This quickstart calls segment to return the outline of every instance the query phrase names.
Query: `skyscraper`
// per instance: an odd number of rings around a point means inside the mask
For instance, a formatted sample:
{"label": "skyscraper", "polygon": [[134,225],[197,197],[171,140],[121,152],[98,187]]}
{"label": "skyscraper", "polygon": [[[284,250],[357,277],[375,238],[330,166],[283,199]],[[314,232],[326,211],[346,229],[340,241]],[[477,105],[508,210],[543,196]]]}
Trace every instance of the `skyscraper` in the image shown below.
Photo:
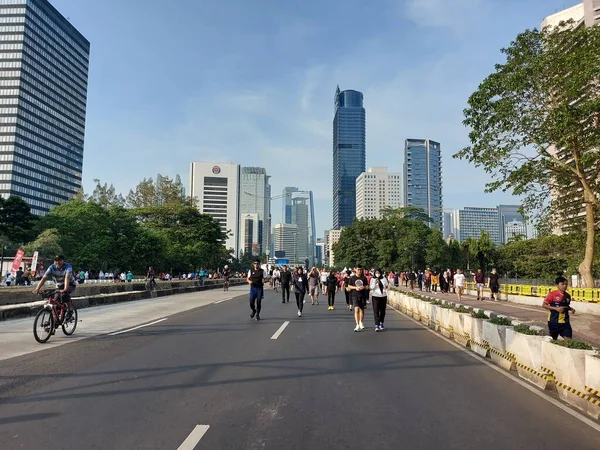
{"label": "skyscraper", "polygon": [[51,207],[69,199],[81,189],[87,97],[90,42],[46,0],[0,0],[0,83],[2,87],[0,113],[3,122],[0,128],[0,159],[3,163],[0,167],[0,195],[7,197],[12,194],[20,196],[30,205],[32,213],[39,215],[47,213]]}
{"label": "skyscraper", "polygon": [[297,225],[293,224],[279,223],[274,226],[274,244],[275,254],[280,258],[289,260],[289,264],[294,265],[299,263],[304,264],[303,260],[299,262],[297,244]]}
{"label": "skyscraper", "polygon": [[300,191],[297,187],[285,187],[283,191],[282,199],[283,205],[283,223],[292,223],[292,199],[293,193]]}
{"label": "skyscraper", "polygon": [[222,231],[227,234],[226,245],[228,249],[233,249],[234,258],[239,256],[240,200],[240,165],[231,163],[193,162],[190,168],[190,194],[192,198],[197,198],[200,212],[210,215],[219,223]]}
{"label": "skyscraper", "polygon": [[[520,205],[500,205],[497,207],[498,211],[500,233],[500,241],[504,244],[508,243],[510,237],[514,237],[516,233],[526,236],[526,220],[520,212]],[[510,229],[512,233],[508,234],[506,232],[508,223],[512,223]],[[516,226],[515,222],[521,224],[520,226]]]}
{"label": "skyscraper", "polygon": [[501,241],[499,222],[499,214],[497,208],[466,207],[458,211],[459,217],[459,226],[457,239],[463,242],[469,238],[479,239],[482,231],[486,232],[490,236],[490,240],[496,245],[500,245]]}
{"label": "skyscraper", "polygon": [[381,209],[390,208],[394,209],[402,206],[403,202],[401,174],[397,173],[388,172],[386,167],[374,167],[363,173],[359,176],[356,182],[356,216],[358,219],[377,218],[381,218]]}
{"label": "skyscraper", "polygon": [[[253,255],[256,256],[266,253],[270,248],[269,242],[270,238],[270,204],[271,200],[269,178],[265,169],[260,167],[242,167],[240,179],[240,216],[243,222],[247,221],[249,215],[256,215],[259,221],[252,226],[257,232],[253,234],[258,240],[252,243]],[[242,229],[242,223],[239,228]]]}
{"label": "skyscraper", "polygon": [[431,225],[443,231],[442,171],[441,166],[441,148],[440,143],[426,139],[406,139],[405,144],[404,183],[404,205],[422,208],[433,221]]}
{"label": "skyscraper", "polygon": [[363,105],[363,93],[352,90],[341,91],[338,86],[335,95],[335,112],[333,124],[333,229],[337,230],[345,226],[351,225],[356,215],[356,180],[366,167],[366,114]]}

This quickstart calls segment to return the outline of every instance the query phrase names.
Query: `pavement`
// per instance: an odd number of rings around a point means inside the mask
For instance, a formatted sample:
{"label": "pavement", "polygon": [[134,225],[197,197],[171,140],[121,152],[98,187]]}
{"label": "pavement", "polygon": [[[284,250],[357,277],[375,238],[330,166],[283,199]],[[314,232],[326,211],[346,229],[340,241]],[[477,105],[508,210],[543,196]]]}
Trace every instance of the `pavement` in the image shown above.
{"label": "pavement", "polygon": [[[525,323],[540,326],[547,331],[548,313],[542,307],[543,298],[539,299],[539,308],[523,305],[516,305],[503,300],[497,301],[491,301],[488,296],[483,300],[477,300],[476,296],[468,295],[463,295],[460,303],[471,306],[493,311],[497,313],[516,318]],[[570,319],[573,330],[573,339],[582,340],[600,348],[600,316],[589,314],[576,313],[570,315]],[[454,302],[458,302],[457,294],[449,294],[420,291],[416,287],[413,292],[417,294],[428,295],[436,298],[449,300]],[[403,286],[398,289],[407,292],[412,292]]]}
{"label": "pavement", "polygon": [[[233,288],[227,293],[207,291],[127,304],[81,310],[81,322],[75,335],[89,333],[78,341],[57,333],[48,345],[36,344],[38,350],[0,361],[0,446],[1,450],[53,448],[68,449],[395,449],[483,449],[487,450],[569,448],[588,450],[600,448],[600,424],[587,421],[566,406],[558,407],[545,396],[516,382],[513,378],[388,307],[385,332],[374,333],[371,308],[367,309],[364,332],[354,333],[353,314],[344,308],[342,294],[338,294],[336,311],[327,311],[326,301],[317,306],[305,305],[303,318],[297,317],[294,300],[282,305],[279,295],[267,288],[260,322],[250,320],[246,288]],[[31,321],[20,321],[23,344],[32,340]],[[110,326],[90,329],[96,311]],[[0,323],[0,341],[4,341],[11,323]],[[191,296],[179,312],[172,308],[183,296]]]}

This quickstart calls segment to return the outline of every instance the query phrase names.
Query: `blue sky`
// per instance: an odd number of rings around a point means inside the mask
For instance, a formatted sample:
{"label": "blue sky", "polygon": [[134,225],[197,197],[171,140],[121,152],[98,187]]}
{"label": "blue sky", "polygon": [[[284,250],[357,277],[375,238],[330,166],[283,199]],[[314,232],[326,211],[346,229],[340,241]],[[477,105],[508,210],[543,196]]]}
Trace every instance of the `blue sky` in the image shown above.
{"label": "blue sky", "polygon": [[[90,40],[92,45],[84,162],[84,190],[91,191],[95,177],[112,184],[124,194],[144,177],[181,174],[187,186],[191,161],[225,161],[267,168],[275,196],[287,185],[314,191],[318,234],[331,225],[333,95],[336,87],[363,91],[367,116],[367,166],[385,166],[401,173],[405,138],[430,138],[443,144],[444,207],[487,206],[519,202],[507,193],[484,194],[487,175],[464,161],[456,161],[450,156],[468,143],[468,131],[462,126],[462,111],[470,94],[501,59],[499,50],[526,28],[538,27],[545,16],[578,3],[572,0],[170,0],[50,0]],[[280,221],[280,200],[273,200],[273,223]]]}

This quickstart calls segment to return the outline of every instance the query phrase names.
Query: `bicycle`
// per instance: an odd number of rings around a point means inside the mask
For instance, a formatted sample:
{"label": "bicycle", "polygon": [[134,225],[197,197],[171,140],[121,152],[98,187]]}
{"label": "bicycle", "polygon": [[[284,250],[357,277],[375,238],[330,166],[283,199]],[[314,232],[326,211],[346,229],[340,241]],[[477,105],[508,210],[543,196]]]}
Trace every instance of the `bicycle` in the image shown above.
{"label": "bicycle", "polygon": [[77,326],[78,318],[78,313],[76,307],[71,303],[70,310],[62,300],[62,296],[59,291],[48,291],[40,294],[43,298],[47,298],[47,302],[36,315],[33,326],[33,333],[37,342],[45,344],[58,328],[60,325],[65,336],[70,336],[74,333]]}

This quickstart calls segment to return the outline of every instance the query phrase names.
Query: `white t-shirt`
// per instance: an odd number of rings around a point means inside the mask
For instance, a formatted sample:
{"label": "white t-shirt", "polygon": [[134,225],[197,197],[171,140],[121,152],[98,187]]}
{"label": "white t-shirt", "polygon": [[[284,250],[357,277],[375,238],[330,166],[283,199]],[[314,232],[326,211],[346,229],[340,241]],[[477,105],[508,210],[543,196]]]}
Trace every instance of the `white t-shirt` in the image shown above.
{"label": "white t-shirt", "polygon": [[465,275],[461,273],[459,274],[455,274],[454,277],[454,285],[458,287],[464,287],[465,283]]}
{"label": "white t-shirt", "polygon": [[273,272],[273,278],[279,278],[280,276],[280,271],[276,269]]}
{"label": "white t-shirt", "polygon": [[321,280],[324,284],[326,282],[328,277],[328,273],[326,272],[322,272],[321,275]]}

